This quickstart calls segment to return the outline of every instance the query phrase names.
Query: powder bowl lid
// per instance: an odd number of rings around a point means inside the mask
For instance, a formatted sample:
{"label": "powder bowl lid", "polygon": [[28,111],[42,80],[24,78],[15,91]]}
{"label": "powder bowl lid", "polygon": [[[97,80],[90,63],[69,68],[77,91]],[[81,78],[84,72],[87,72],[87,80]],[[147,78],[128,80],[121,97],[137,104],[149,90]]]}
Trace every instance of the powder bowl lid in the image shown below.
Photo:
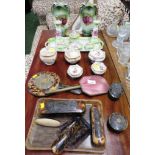
{"label": "powder bowl lid", "polygon": [[43,47],[40,51],[40,55],[46,57],[52,56],[56,54],[56,50],[53,48],[48,48],[50,49],[44,48]]}

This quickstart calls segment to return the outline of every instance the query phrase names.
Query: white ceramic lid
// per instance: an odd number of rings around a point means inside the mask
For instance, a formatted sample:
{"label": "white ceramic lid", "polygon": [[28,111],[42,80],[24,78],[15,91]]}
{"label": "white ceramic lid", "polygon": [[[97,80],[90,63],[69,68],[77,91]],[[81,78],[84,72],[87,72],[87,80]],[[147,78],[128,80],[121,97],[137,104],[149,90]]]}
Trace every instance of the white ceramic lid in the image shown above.
{"label": "white ceramic lid", "polygon": [[77,65],[70,65],[67,71],[68,74],[72,77],[77,77],[81,76],[83,72],[83,68],[80,66],[76,64]]}
{"label": "white ceramic lid", "polygon": [[40,51],[40,55],[46,57],[52,56],[56,54],[56,50],[53,48],[48,48],[50,49],[44,48],[43,47]]}
{"label": "white ceramic lid", "polygon": [[66,57],[71,58],[75,58],[80,57],[80,51],[78,50],[72,49],[74,50],[69,49],[65,51],[65,53]]}
{"label": "white ceramic lid", "polygon": [[95,60],[101,59],[105,59],[105,52],[104,51],[99,49],[100,50],[94,50],[96,51],[92,50],[90,51],[89,56],[93,58]]}
{"label": "white ceramic lid", "polygon": [[95,73],[100,74],[104,74],[102,73],[106,72],[107,68],[105,64],[101,62],[94,62],[91,66],[92,71]]}

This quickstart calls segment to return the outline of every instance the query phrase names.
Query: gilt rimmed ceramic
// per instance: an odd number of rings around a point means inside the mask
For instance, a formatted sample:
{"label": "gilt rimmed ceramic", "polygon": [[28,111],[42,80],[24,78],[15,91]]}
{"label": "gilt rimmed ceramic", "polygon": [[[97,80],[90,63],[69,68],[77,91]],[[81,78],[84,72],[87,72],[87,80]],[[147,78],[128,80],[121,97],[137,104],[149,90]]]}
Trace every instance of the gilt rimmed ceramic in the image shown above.
{"label": "gilt rimmed ceramic", "polygon": [[106,57],[105,51],[101,50],[91,50],[88,55],[89,59],[93,62],[98,61],[96,62],[100,62],[104,61],[104,60]]}
{"label": "gilt rimmed ceramic", "polygon": [[68,63],[73,64],[78,63],[76,62],[80,61],[81,57],[81,54],[79,50],[70,48],[71,49],[68,49],[66,50],[64,55],[65,59]]}
{"label": "gilt rimmed ceramic", "polygon": [[104,63],[100,62],[94,62],[91,66],[91,70],[92,70],[94,74],[101,75],[105,73],[107,69],[107,67]]}
{"label": "gilt rimmed ceramic", "polygon": [[53,48],[42,48],[40,51],[40,55],[39,55],[42,62],[46,64],[47,65],[51,65],[55,63],[57,56],[57,51]]}
{"label": "gilt rimmed ceramic", "polygon": [[70,65],[67,71],[67,74],[72,78],[80,78],[78,77],[82,76],[83,72],[83,68],[77,64],[75,65]]}

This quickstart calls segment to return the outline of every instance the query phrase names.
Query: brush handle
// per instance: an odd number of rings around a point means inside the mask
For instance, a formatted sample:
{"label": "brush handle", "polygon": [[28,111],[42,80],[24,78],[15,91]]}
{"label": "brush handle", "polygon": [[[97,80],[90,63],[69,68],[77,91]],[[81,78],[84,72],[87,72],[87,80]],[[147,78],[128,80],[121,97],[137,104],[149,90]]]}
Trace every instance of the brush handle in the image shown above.
{"label": "brush handle", "polygon": [[105,138],[103,132],[103,126],[101,122],[101,118],[100,113],[98,107],[92,106],[91,109],[91,115],[92,131],[92,141],[94,145],[100,146],[105,144]]}
{"label": "brush handle", "polygon": [[78,89],[82,87],[79,85],[76,86],[71,86],[64,88],[55,90],[51,92],[47,93],[47,95],[48,95],[60,92],[69,91],[69,90]]}

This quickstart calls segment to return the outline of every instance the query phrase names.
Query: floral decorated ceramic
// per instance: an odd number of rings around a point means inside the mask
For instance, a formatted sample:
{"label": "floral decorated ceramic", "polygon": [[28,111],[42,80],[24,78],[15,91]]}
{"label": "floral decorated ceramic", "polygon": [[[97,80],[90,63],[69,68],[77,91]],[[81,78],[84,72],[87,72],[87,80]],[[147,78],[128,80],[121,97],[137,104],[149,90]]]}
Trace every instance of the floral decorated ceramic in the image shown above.
{"label": "floral decorated ceramic", "polygon": [[41,61],[45,63],[47,65],[51,65],[55,63],[57,56],[57,51],[53,48],[45,48],[47,47],[43,48],[40,50],[40,57]]}
{"label": "floral decorated ceramic", "polygon": [[68,63],[73,64],[77,63],[79,60],[80,62],[81,56],[80,50],[72,48],[67,49],[65,52],[65,56],[64,54],[65,58],[65,59]]}
{"label": "floral decorated ceramic", "polygon": [[102,50],[91,50],[88,55],[88,56],[91,61],[92,62],[96,62],[94,61],[100,62],[104,61],[104,60],[106,56],[104,51]]}
{"label": "floral decorated ceramic", "polygon": [[91,70],[92,70],[94,74],[101,75],[105,73],[107,69],[107,68],[105,64],[101,62],[94,62],[91,66]]}
{"label": "floral decorated ceramic", "polygon": [[68,19],[70,14],[70,10],[67,4],[61,3],[54,3],[51,10],[52,10],[52,13],[55,19],[55,23],[57,21],[61,21],[61,24],[60,27],[61,25],[60,29],[61,27],[62,36],[65,36],[66,31],[68,28]]}
{"label": "floral decorated ceramic", "polygon": [[67,73],[70,77],[75,78],[79,78],[83,73],[83,68],[80,66],[76,64],[77,65],[70,65],[67,71]]}
{"label": "floral decorated ceramic", "polygon": [[93,30],[94,24],[94,20],[96,19],[97,13],[97,9],[96,4],[88,3],[87,4],[83,4],[81,8],[80,9],[80,13],[82,25],[82,32],[84,36],[91,36]]}

